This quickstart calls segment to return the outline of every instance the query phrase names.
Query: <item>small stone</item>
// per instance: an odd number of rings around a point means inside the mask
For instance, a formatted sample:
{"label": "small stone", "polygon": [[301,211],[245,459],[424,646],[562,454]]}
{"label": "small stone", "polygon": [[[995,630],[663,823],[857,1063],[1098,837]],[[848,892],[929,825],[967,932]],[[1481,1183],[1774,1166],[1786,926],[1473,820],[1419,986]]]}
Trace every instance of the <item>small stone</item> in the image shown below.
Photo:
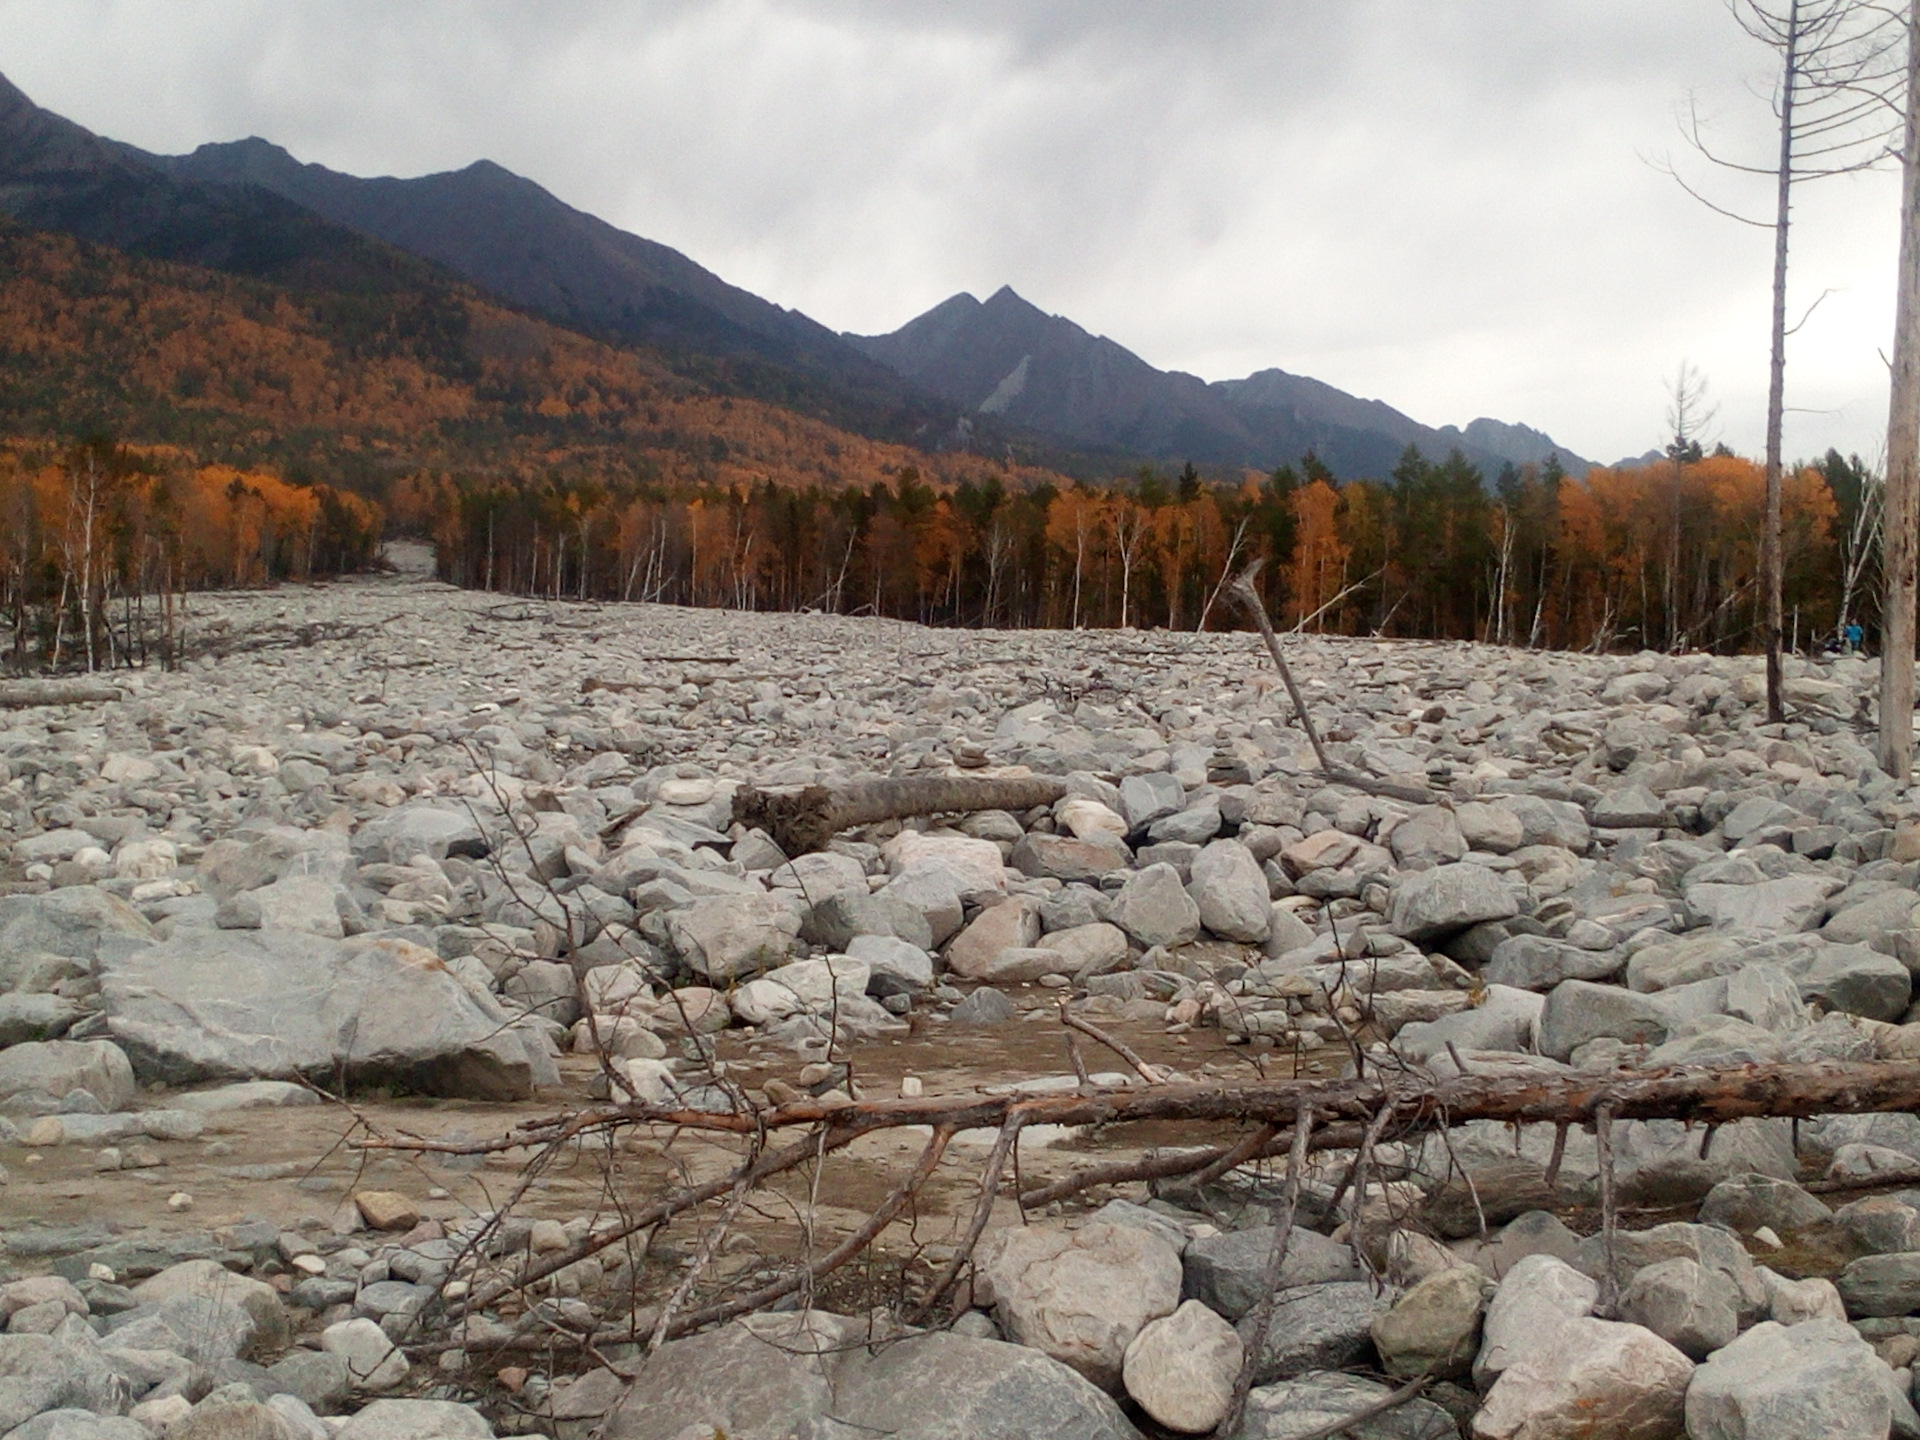
{"label": "small stone", "polygon": [[1012,1019],[1017,1012],[1006,995],[991,986],[981,986],[955,1005],[950,1016],[952,1023],[959,1025],[997,1025]]}
{"label": "small stone", "polygon": [[419,1222],[420,1216],[417,1206],[410,1198],[398,1192],[367,1190],[354,1193],[354,1202],[366,1225],[373,1230],[403,1232],[410,1229]]}
{"label": "small stone", "polygon": [[327,1326],[320,1336],[322,1351],[340,1356],[346,1361],[354,1387],[375,1392],[390,1390],[404,1381],[408,1372],[408,1362],[377,1323],[370,1318],[356,1317]]}
{"label": "small stone", "polygon": [[171,1194],[166,1202],[168,1209],[176,1213],[182,1213],[192,1209],[195,1203],[194,1197],[190,1193],[182,1191],[178,1191]]}

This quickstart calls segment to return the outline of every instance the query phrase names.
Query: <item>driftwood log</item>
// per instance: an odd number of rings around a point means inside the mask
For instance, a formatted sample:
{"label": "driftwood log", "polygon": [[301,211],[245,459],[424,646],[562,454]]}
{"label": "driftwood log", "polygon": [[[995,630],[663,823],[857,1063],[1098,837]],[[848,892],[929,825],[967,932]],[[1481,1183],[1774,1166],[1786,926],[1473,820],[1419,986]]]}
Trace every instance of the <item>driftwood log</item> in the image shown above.
{"label": "driftwood log", "polygon": [[1590,1124],[1604,1108],[1615,1119],[1672,1119],[1712,1124],[1757,1117],[1806,1118],[1824,1114],[1920,1111],[1920,1060],[1686,1068],[1660,1071],[1577,1072],[1523,1077],[1473,1074],[1423,1081],[1416,1072],[1377,1072],[1365,1080],[1281,1080],[1226,1084],[1184,1083],[1077,1094],[954,1095],[835,1104],[810,1100],[742,1116],[676,1111],[658,1117],[689,1128],[754,1133],[819,1124],[868,1130],[904,1125],[998,1128],[1017,1109],[1026,1124],[1105,1125],[1149,1120],[1246,1121],[1289,1126],[1304,1108],[1328,1120],[1366,1120],[1391,1103],[1399,1133],[1474,1120]]}
{"label": "driftwood log", "polygon": [[38,706],[105,703],[123,699],[125,692],[122,688],[103,681],[88,679],[27,679],[0,683],[0,708],[26,708]]}
{"label": "driftwood log", "polygon": [[1048,777],[927,776],[869,781],[838,788],[814,785],[793,789],[763,790],[744,785],[734,795],[734,821],[764,830],[789,857],[821,850],[836,834],[862,825],[917,816],[998,809],[1016,812],[1053,803],[1067,792],[1064,782]]}
{"label": "driftwood log", "polygon": [[1465,1074],[1442,1079],[1377,1069],[1366,1079],[1274,1080],[1227,1084],[1189,1082],[1083,1092],[956,1094],[852,1102],[814,1099],[738,1113],[607,1105],[531,1122],[492,1142],[368,1141],[366,1147],[466,1153],[536,1144],[613,1125],[654,1122],[695,1130],[756,1135],[819,1125],[846,1137],[904,1126],[998,1129],[1017,1113],[1024,1124],[1109,1125],[1148,1121],[1250,1122],[1289,1127],[1304,1108],[1327,1121],[1367,1121],[1391,1104],[1398,1134],[1484,1119],[1512,1123],[1591,1124],[1603,1108],[1616,1120],[1671,1119],[1716,1125],[1748,1117],[1807,1118],[1824,1114],[1920,1111],[1920,1061],[1899,1060],[1577,1072],[1520,1076]]}

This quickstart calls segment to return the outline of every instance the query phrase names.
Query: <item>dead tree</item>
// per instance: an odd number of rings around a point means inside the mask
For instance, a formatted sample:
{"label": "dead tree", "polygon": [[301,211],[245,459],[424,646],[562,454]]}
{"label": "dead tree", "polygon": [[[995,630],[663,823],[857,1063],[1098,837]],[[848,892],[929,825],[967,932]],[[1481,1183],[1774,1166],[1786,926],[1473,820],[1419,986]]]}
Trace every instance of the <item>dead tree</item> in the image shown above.
{"label": "dead tree", "polygon": [[1904,788],[1910,779],[1913,754],[1912,725],[1914,698],[1916,562],[1920,525],[1920,0],[1910,0],[1908,16],[1907,94],[1903,152],[1902,216],[1883,516],[1883,626],[1877,757],[1880,768]]}
{"label": "dead tree", "polygon": [[1772,219],[1755,219],[1711,201],[1682,179],[1682,188],[1720,214],[1773,233],[1773,255],[1762,570],[1768,718],[1782,721],[1783,572],[1781,494],[1786,339],[1811,316],[1813,305],[1792,328],[1786,322],[1789,237],[1794,183],[1861,171],[1888,161],[1896,132],[1888,99],[1900,77],[1898,50],[1903,37],[1888,8],[1871,0],[1729,0],[1731,11],[1747,34],[1772,48],[1781,57],[1773,104],[1778,122],[1777,155],[1769,165],[1748,164],[1716,152],[1704,139],[1698,114],[1690,112],[1686,138],[1693,149],[1722,170],[1770,179],[1775,194]]}

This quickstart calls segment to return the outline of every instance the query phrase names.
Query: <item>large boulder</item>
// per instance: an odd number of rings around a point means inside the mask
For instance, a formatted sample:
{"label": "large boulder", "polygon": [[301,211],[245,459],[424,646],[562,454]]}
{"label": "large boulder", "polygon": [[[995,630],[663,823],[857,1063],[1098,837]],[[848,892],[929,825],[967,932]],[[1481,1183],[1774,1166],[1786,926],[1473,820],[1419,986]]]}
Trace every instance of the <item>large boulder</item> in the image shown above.
{"label": "large boulder", "polygon": [[1613,1038],[1629,1043],[1657,1044],[1665,1039],[1672,1020],[1672,1011],[1656,999],[1616,986],[1571,979],[1558,983],[1548,996],[1539,1023],[1539,1052],[1557,1060],[1568,1061],[1576,1048],[1596,1038]]}
{"label": "large boulder", "polygon": [[1836,1319],[1813,1319],[1790,1327],[1766,1320],[1715,1352],[1695,1373],[1686,1395],[1685,1418],[1691,1440],[1885,1440],[1892,1420],[1892,1372],[1851,1326]]}
{"label": "large boulder", "polygon": [[[1185,1297],[1201,1301],[1231,1321],[1237,1321],[1253,1308],[1265,1291],[1266,1273],[1276,1232],[1275,1227],[1265,1226],[1214,1233],[1191,1241],[1183,1255]],[[1333,1281],[1357,1281],[1363,1276],[1351,1248],[1302,1226],[1291,1229],[1278,1283],[1281,1289]]]}
{"label": "large boulder", "polygon": [[1529,1352],[1547,1334],[1567,1321],[1588,1317],[1598,1300],[1599,1284],[1552,1254],[1537,1252],[1525,1255],[1511,1266],[1486,1310],[1480,1349],[1472,1365],[1473,1381],[1485,1391],[1519,1355]]}
{"label": "large boulder", "polygon": [[1477,1267],[1452,1267],[1424,1278],[1403,1293],[1390,1310],[1374,1320],[1371,1333],[1385,1373],[1402,1378],[1425,1374],[1447,1377],[1465,1374],[1476,1353],[1483,1304],[1481,1275]]}
{"label": "large boulder", "polygon": [[1142,946],[1180,946],[1197,939],[1202,925],[1199,908],[1183,886],[1179,873],[1170,863],[1153,863],[1131,875],[1113,900],[1113,920]]}
{"label": "large boulder", "polygon": [[1519,820],[1521,828],[1520,848],[1543,846],[1556,847],[1584,855],[1591,843],[1591,830],[1585,812],[1572,802],[1530,795],[1512,795],[1499,802]]}
{"label": "large boulder", "polygon": [[1490,984],[1479,994],[1480,1003],[1433,1020],[1405,1024],[1395,1037],[1395,1049],[1409,1060],[1420,1061],[1449,1054],[1448,1045],[1459,1051],[1525,1052],[1534,1049],[1546,1000],[1543,995],[1498,984]]}
{"label": "large boulder", "polygon": [[125,1414],[130,1399],[127,1381],[94,1346],[49,1335],[0,1335],[0,1434],[11,1432],[40,1413],[66,1407],[108,1414]]}
{"label": "large boulder", "polygon": [[179,1296],[192,1296],[233,1307],[245,1314],[252,1328],[241,1346],[242,1353],[268,1353],[283,1349],[289,1338],[289,1320],[277,1292],[266,1283],[230,1271],[213,1259],[180,1261],[134,1287],[133,1296],[138,1302],[157,1304]]}
{"label": "large boulder", "polygon": [[91,885],[79,885],[53,890],[43,894],[0,896],[0,992],[17,987],[22,969],[34,955],[66,956],[90,968],[104,953],[119,953],[151,942],[152,926],[124,901]]}
{"label": "large boulder", "polygon": [[108,1113],[126,1109],[136,1090],[135,1074],[126,1054],[111,1041],[52,1041],[19,1043],[0,1051],[0,1108],[46,1108],[46,1100],[61,1100],[79,1090],[88,1091]]}
{"label": "large boulder", "polygon": [[1406,869],[1417,869],[1456,862],[1464,858],[1467,847],[1454,812],[1442,806],[1425,806],[1415,810],[1393,828],[1387,842],[1397,862]]}
{"label": "large boulder", "polygon": [[1687,1390],[1695,1366],[1682,1352],[1641,1326],[1581,1317],[1550,1327],[1515,1352],[1473,1419],[1473,1440],[1674,1440],[1682,1434]]}
{"label": "large boulder", "polygon": [[995,974],[995,964],[1003,950],[1028,948],[1035,945],[1040,935],[1039,902],[1033,897],[1024,895],[1007,898],[985,909],[950,942],[946,956],[949,969],[960,978],[978,980],[1006,978]]}
{"label": "large boulder", "polygon": [[400,807],[360,827],[351,838],[351,852],[360,862],[403,864],[421,855],[443,860],[453,845],[485,843],[481,830],[470,811],[427,803],[413,803]]}
{"label": "large boulder", "polygon": [[1264,943],[1272,929],[1272,906],[1267,881],[1252,853],[1239,840],[1216,840],[1206,845],[1192,863],[1189,891],[1198,906],[1200,922],[1207,931],[1223,939],[1252,944]]}
{"label": "large boulder", "polygon": [[510,1016],[490,997],[463,984],[433,952],[397,939],[369,938],[341,942],[290,932],[199,932],[102,961],[102,994],[111,1033],[132,1059],[139,1078],[176,1083],[210,1080],[301,1077],[396,1083],[422,1092],[491,1100],[526,1099],[534,1087],[533,1061]]}
{"label": "large boulder", "polygon": [[1748,1234],[1764,1226],[1782,1234],[1827,1223],[1834,1217],[1831,1207],[1793,1181],[1747,1172],[1719,1182],[1710,1190],[1702,1204],[1699,1217],[1702,1223],[1719,1225]]}
{"label": "large boulder", "polygon": [[1739,1332],[1739,1294],[1732,1280],[1722,1271],[1709,1269],[1688,1256],[1676,1256],[1647,1266],[1636,1272],[1620,1302],[1620,1317],[1643,1325],[1697,1361],[1729,1343]]}
{"label": "large boulder", "polygon": [[1001,1232],[983,1246],[982,1271],[995,1299],[995,1311],[1004,1332],[1015,1342],[1033,1347],[1075,1369],[1104,1390],[1119,1388],[1126,1348],[1150,1321],[1171,1314],[1179,1304],[1182,1279],[1180,1255],[1161,1236],[1130,1226],[1095,1221],[1074,1231],[1035,1226]]}
{"label": "large boulder", "polygon": [[1804,1000],[1816,1001],[1830,1009],[1886,1022],[1898,1022],[1911,1001],[1912,975],[1904,963],[1865,945],[1821,945],[1818,949],[1787,959],[1783,964]]}
{"label": "large boulder", "polygon": [[1688,886],[1684,892],[1688,907],[1717,931],[1761,937],[1812,930],[1826,917],[1828,898],[1842,886],[1837,878],[1821,875],[1790,875],[1753,884],[1701,883]]}
{"label": "large boulder", "polygon": [[[776,893],[759,896],[730,896],[697,900],[670,913],[667,926],[676,950],[691,969],[719,984],[781,965],[793,954],[802,924],[802,911],[788,895]],[[828,942],[843,946],[853,933],[883,933],[851,931]],[[920,928],[930,945],[931,937],[921,919]]]}
{"label": "large boulder", "polygon": [[1511,918],[1518,913],[1518,901],[1498,874],[1481,865],[1464,862],[1439,866],[1407,875],[1393,894],[1388,917],[1389,928],[1396,934],[1416,943],[1435,942],[1481,922]]}
{"label": "large boulder", "polygon": [[1920,1309],[1920,1251],[1861,1256],[1848,1264],[1837,1278],[1836,1284],[1850,1317],[1867,1317],[1906,1316]]}
{"label": "large boulder", "polygon": [[[1735,1235],[1714,1226],[1683,1222],[1670,1222],[1641,1230],[1616,1232],[1610,1249],[1614,1275],[1623,1291],[1644,1268],[1679,1256],[1692,1260],[1705,1269],[1718,1272],[1732,1282],[1735,1308],[1741,1325],[1752,1323],[1767,1311],[1767,1295],[1748,1254]],[[1573,1263],[1586,1273],[1599,1279],[1606,1271],[1610,1246],[1597,1234],[1580,1241]]]}
{"label": "large boulder", "polygon": [[346,1420],[335,1433],[335,1440],[491,1440],[492,1430],[485,1418],[472,1407],[445,1400],[381,1399],[368,1404]]}
{"label": "large boulder", "polygon": [[[1316,1370],[1342,1369],[1357,1366],[1372,1356],[1372,1326],[1392,1305],[1392,1292],[1381,1293],[1372,1283],[1361,1281],[1309,1285],[1279,1291],[1265,1342],[1254,1362],[1255,1381],[1262,1384]],[[1256,1317],[1248,1315],[1237,1326],[1243,1339],[1250,1342]]]}
{"label": "large boulder", "polygon": [[1069,1440],[1139,1440],[1112,1400],[1071,1369],[1030,1348],[936,1331],[901,1337],[870,1335],[868,1322],[817,1312],[750,1316],[720,1329],[669,1343],[644,1363],[629,1390],[604,1423],[603,1440],[675,1440],[716,1431],[734,1440],[787,1440],[795,1435],[837,1440],[882,1433],[900,1440],[1022,1440],[1041,1435]]}
{"label": "large boulder", "polygon": [[[1328,1435],[1337,1422],[1379,1405],[1393,1392],[1386,1385],[1355,1375],[1321,1371],[1251,1390],[1243,1426],[1234,1433],[1233,1440],[1292,1440],[1296,1437]],[[1448,1413],[1430,1400],[1415,1397],[1338,1431],[1345,1440],[1453,1440],[1458,1431]]]}

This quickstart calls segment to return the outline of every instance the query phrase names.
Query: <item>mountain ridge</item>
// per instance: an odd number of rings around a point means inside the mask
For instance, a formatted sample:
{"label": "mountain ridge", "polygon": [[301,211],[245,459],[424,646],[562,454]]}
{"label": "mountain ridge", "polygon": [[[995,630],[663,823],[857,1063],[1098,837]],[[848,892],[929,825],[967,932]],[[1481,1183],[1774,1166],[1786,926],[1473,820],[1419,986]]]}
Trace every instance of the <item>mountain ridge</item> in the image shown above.
{"label": "mountain ridge", "polygon": [[1269,469],[1296,461],[1309,450],[1341,478],[1387,475],[1410,444],[1435,460],[1456,449],[1491,476],[1505,463],[1536,464],[1555,454],[1569,474],[1583,474],[1590,463],[1531,427],[1478,418],[1465,427],[1428,427],[1379,400],[1359,398],[1313,378],[1270,367],[1239,379],[1208,382],[1180,371],[1158,369],[1117,343],[1061,316],[1047,314],[1004,285],[985,301],[961,291],[888,334],[845,338],[917,384],[973,410],[999,414],[1043,433],[1140,448],[1160,458]]}
{"label": "mountain ridge", "polygon": [[1539,463],[1553,453],[1576,475],[1587,463],[1533,428],[1478,418],[1464,428],[1424,426],[1390,406],[1275,367],[1213,384],[1182,372],[1157,369],[1117,342],[1042,311],[1004,285],[984,302],[959,293],[885,336],[838,334],[806,316],[731,285],[677,250],[611,226],[490,160],[411,178],[353,176],[308,163],[261,137],[205,144],[186,156],[161,156],[101,136],[38,106],[0,75],[0,214],[143,256],[336,292],[416,287],[430,271],[461,277],[517,307],[597,339],[645,346],[714,391],[757,399],[878,439],[912,444],[931,453],[969,449],[1082,476],[1131,469],[1141,460],[1271,469],[1312,453],[1342,479],[1386,476],[1410,444],[1437,460],[1456,447],[1491,478],[1503,463]]}
{"label": "mountain ridge", "polygon": [[645,344],[672,354],[692,353],[777,367],[817,383],[763,398],[785,399],[796,408],[832,407],[821,389],[839,388],[872,410],[898,411],[884,422],[897,429],[934,420],[893,372],[868,360],[824,325],[729,284],[677,250],[618,228],[560,200],[535,182],[483,158],[459,169],[409,178],[353,176],[300,160],[270,141],[254,137],[239,141],[209,143],[184,156],[148,155],[148,164],[173,177],[218,184],[259,186],[323,217],[445,266],[509,301],[598,338]]}

